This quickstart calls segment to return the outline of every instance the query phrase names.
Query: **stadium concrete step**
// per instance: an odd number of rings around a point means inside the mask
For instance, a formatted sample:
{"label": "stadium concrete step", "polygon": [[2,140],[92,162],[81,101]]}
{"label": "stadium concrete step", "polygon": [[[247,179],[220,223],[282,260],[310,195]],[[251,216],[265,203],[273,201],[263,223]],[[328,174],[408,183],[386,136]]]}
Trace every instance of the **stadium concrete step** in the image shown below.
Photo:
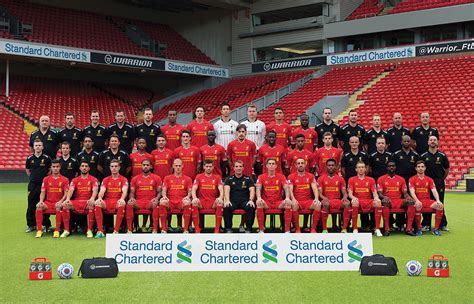
{"label": "stadium concrete step", "polygon": [[463,179],[457,181],[456,186],[453,187],[454,190],[466,191],[467,179],[474,179],[474,168],[470,168],[469,171],[469,173],[465,174],[464,173]]}
{"label": "stadium concrete step", "polygon": [[380,16],[386,15],[390,13],[390,11],[392,11],[394,7],[392,6],[388,6],[390,7],[384,7],[384,9],[377,15]]}

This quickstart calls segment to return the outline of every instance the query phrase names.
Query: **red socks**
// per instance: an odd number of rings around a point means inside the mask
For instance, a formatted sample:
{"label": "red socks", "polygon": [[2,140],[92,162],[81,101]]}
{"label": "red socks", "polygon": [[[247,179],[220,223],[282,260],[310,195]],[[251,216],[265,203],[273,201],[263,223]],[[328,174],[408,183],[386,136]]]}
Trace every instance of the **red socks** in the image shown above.
{"label": "red socks", "polygon": [[329,213],[329,209],[324,208],[321,210],[321,214],[322,226],[323,230],[327,230],[327,221]]}
{"label": "red socks", "polygon": [[291,228],[291,223],[293,215],[293,212],[291,208],[285,208],[284,212],[284,216],[285,232],[290,232]]}
{"label": "red socks", "polygon": [[152,220],[153,230],[154,232],[158,231],[159,212],[159,206],[155,206],[157,207],[153,207],[152,212]]}
{"label": "red socks", "polygon": [[435,224],[434,228],[437,229],[439,229],[440,224],[443,217],[444,211],[445,210],[436,210],[435,215]]}
{"label": "red socks", "polygon": [[125,207],[124,206],[120,206],[117,210],[116,221],[114,229],[114,231],[118,232],[120,228],[124,215],[125,211]]}
{"label": "red socks", "polygon": [[265,216],[263,208],[258,208],[257,206],[257,217],[259,229],[260,231],[264,231],[265,227]]}
{"label": "red socks", "polygon": [[70,232],[70,210],[66,208],[65,207],[62,211],[62,218],[64,226],[64,230]]}
{"label": "red socks", "polygon": [[381,207],[375,207],[374,210],[375,208],[374,214],[375,212],[375,227],[376,229],[380,230],[380,224],[383,211],[383,208]]}
{"label": "red socks", "polygon": [[356,230],[358,229],[358,208],[354,207],[352,209],[352,221],[353,229]]}
{"label": "red socks", "polygon": [[387,207],[383,207],[382,212],[383,212],[384,226],[384,230],[387,232],[391,231],[390,230],[390,221],[389,223],[390,215],[390,209]]}
{"label": "red socks", "polygon": [[37,228],[38,231],[42,231],[43,214],[43,211],[41,210],[36,210],[36,217],[35,215]]}
{"label": "red socks", "polygon": [[191,205],[186,205],[184,206],[183,206],[184,224],[184,231],[188,231],[189,230],[189,226],[191,218]]}
{"label": "red socks", "polygon": [[415,216],[415,206],[412,205],[407,207],[407,220],[406,231],[409,232],[412,230],[412,227]]}
{"label": "red socks", "polygon": [[95,219],[96,217],[97,227],[99,232],[103,232],[103,219],[102,208],[98,206],[95,206]]}
{"label": "red socks", "polygon": [[95,219],[94,210],[88,210],[88,216],[87,214],[88,224],[88,230],[92,230],[94,225]]}
{"label": "red socks", "polygon": [[200,229],[199,216],[200,218],[199,210],[198,206],[192,206],[191,211],[191,215],[193,224],[195,229],[195,233],[200,233]]}
{"label": "red socks", "polygon": [[168,211],[166,207],[167,206],[161,205],[159,207],[159,216],[161,224],[161,228],[163,231],[167,231],[167,225]]}
{"label": "red socks", "polygon": [[301,231],[299,223],[299,211],[297,210],[292,212],[293,220],[293,224],[295,228],[296,228],[295,233],[301,233]]}
{"label": "red socks", "polygon": [[216,220],[214,233],[219,233],[221,225],[223,214],[223,206],[218,205],[216,208],[215,217],[216,215]]}
{"label": "red socks", "polygon": [[127,205],[126,208],[126,219],[127,227],[128,231],[133,231],[133,227],[134,213],[133,207],[129,205]]}
{"label": "red socks", "polygon": [[321,211],[319,210],[313,210],[313,215],[311,227],[311,233],[316,233],[316,228],[319,221],[321,215]]}
{"label": "red socks", "polygon": [[350,219],[351,217],[352,209],[348,208],[343,208],[343,224],[342,229],[346,230]]}

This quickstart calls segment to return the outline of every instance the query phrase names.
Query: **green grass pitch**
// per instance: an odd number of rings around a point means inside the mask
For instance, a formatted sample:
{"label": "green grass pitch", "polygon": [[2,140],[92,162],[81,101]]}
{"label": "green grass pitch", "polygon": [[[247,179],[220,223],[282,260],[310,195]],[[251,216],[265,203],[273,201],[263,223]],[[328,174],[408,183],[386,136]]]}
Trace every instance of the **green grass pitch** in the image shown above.
{"label": "green grass pitch", "polygon": [[[402,303],[406,302],[429,303],[472,303],[474,298],[473,292],[474,264],[473,246],[474,242],[474,195],[449,193],[446,202],[450,231],[439,237],[427,234],[420,238],[394,234],[388,238],[374,238],[374,252],[396,257],[401,274],[395,277],[362,277],[356,272],[189,272],[167,273],[120,273],[117,279],[86,280],[75,277],[71,280],[60,280],[54,272],[52,281],[28,281],[28,269],[30,260],[34,257],[47,257],[52,261],[54,270],[61,262],[70,262],[77,270],[83,258],[105,255],[105,240],[87,239],[82,235],[75,235],[65,239],[52,239],[51,235],[47,235],[40,240],[34,239],[34,233],[25,234],[26,184],[0,184],[0,302],[31,302],[40,303],[71,302],[106,303],[120,302],[217,303],[237,302],[254,303],[272,303],[276,302],[297,303],[303,302],[376,303]],[[440,252],[449,258],[451,277],[447,279],[426,277],[427,257]],[[422,277],[410,277],[405,274],[404,264],[411,259],[419,260],[423,266]]]}

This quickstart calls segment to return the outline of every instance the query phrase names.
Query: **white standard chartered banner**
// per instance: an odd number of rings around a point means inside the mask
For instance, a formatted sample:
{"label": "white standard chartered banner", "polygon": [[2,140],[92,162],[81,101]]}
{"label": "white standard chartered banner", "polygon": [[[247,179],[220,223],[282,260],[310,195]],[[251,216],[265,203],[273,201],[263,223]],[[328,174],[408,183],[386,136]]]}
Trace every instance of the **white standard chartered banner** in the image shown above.
{"label": "white standard chartered banner", "polygon": [[23,42],[7,40],[0,40],[0,53],[13,55],[33,57],[60,60],[83,62],[90,62],[90,52],[82,50],[64,47],[56,47],[56,46],[40,44],[28,42]]}
{"label": "white standard chartered banner", "polygon": [[358,234],[211,234],[109,234],[106,238],[106,257],[115,258],[121,271],[273,271],[358,271],[362,256],[373,255],[372,235],[368,233]]}

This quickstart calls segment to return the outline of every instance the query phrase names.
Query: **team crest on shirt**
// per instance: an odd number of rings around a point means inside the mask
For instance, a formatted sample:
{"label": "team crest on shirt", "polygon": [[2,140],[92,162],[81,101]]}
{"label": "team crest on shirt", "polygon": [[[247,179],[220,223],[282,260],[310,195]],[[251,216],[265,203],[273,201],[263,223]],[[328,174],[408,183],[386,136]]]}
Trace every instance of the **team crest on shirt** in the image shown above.
{"label": "team crest on shirt", "polygon": [[98,130],[96,136],[102,136],[101,132],[102,131]]}
{"label": "team crest on shirt", "polygon": [[128,136],[127,135],[127,131],[125,130],[123,134],[122,138],[127,138]]}
{"label": "team crest on shirt", "polygon": [[44,164],[44,159],[42,159],[41,162],[41,164]]}
{"label": "team crest on shirt", "polygon": [[337,180],[335,184],[336,184],[336,188],[337,187],[339,182]]}
{"label": "team crest on shirt", "polygon": [[151,131],[149,135],[154,136],[155,134],[154,133],[154,129],[151,129]]}
{"label": "team crest on shirt", "polygon": [[73,133],[73,138],[71,139],[77,139],[77,133]]}
{"label": "team crest on shirt", "polygon": [[141,181],[138,181],[138,184],[141,184]]}
{"label": "team crest on shirt", "polygon": [[143,129],[140,129],[140,132],[143,132]]}
{"label": "team crest on shirt", "polygon": [[32,159],[31,164],[34,164],[34,160],[33,161]]}
{"label": "team crest on shirt", "polygon": [[379,158],[376,158],[376,161],[379,161]]}
{"label": "team crest on shirt", "polygon": [[367,185],[365,186],[368,186],[368,182],[364,183]]}
{"label": "team crest on shirt", "polygon": [[68,170],[72,170],[72,163],[69,163],[68,166]]}
{"label": "team crest on shirt", "polygon": [[440,164],[440,157],[437,157],[436,160],[436,164]]}

